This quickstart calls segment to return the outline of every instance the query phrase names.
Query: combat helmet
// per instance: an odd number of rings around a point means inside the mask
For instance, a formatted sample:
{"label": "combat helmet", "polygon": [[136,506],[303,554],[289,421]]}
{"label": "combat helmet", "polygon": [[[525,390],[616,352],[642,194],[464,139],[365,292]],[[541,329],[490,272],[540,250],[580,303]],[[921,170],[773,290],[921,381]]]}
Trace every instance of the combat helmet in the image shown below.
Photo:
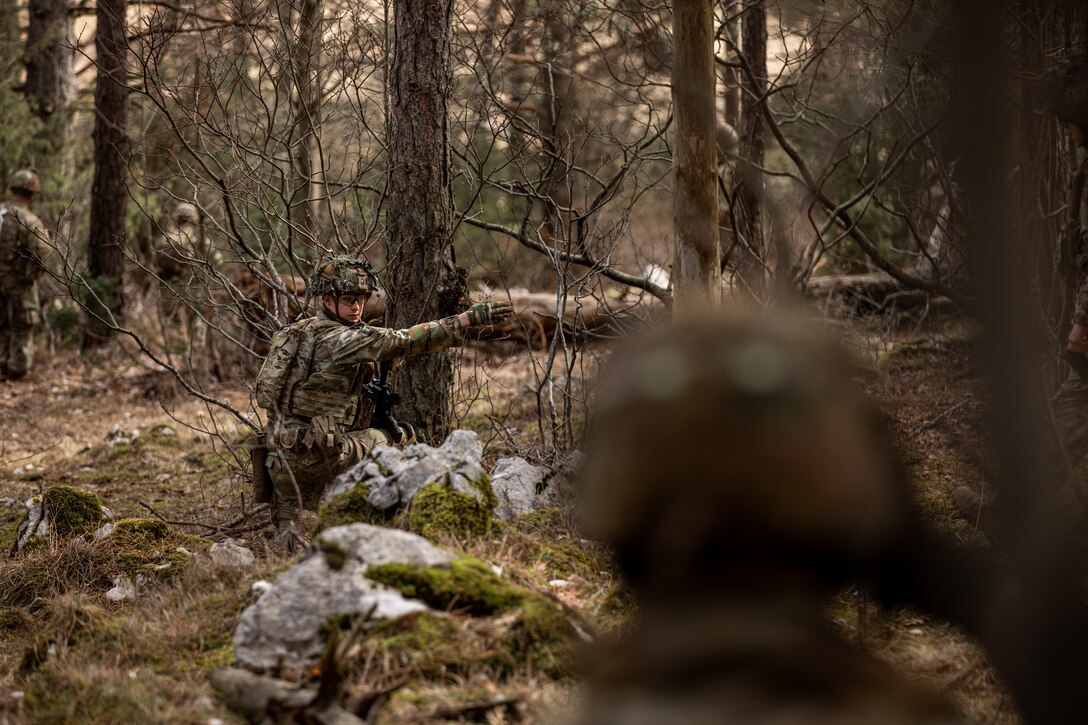
{"label": "combat helmet", "polygon": [[174,218],[177,222],[192,223],[196,224],[199,220],[199,213],[197,207],[190,203],[183,202],[176,205],[174,213]]}
{"label": "combat helmet", "polygon": [[370,296],[378,287],[377,278],[368,261],[345,256],[334,256],[320,264],[310,279],[310,293],[316,296],[331,295],[338,297],[342,295],[357,295]]}
{"label": "combat helmet", "polygon": [[30,194],[35,194],[41,191],[40,179],[35,171],[28,169],[20,169],[14,173],[10,180],[9,187],[12,191],[17,191]]}
{"label": "combat helmet", "polygon": [[875,560],[900,540],[909,515],[909,491],[876,417],[850,378],[857,366],[811,326],[762,315],[709,315],[679,322],[665,332],[637,342],[603,374],[593,422],[585,446],[586,458],[578,485],[587,532],[613,546],[622,570],[637,593],[672,592],[684,582],[721,582],[742,571],[804,570],[826,586],[837,587],[857,564]]}

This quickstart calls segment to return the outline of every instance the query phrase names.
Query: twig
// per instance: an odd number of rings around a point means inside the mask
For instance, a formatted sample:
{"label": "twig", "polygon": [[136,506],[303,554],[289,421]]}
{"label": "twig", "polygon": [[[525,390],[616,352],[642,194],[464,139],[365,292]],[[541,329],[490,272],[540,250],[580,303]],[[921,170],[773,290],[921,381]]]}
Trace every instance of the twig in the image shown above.
{"label": "twig", "polygon": [[944,418],[967,403],[970,399],[967,398],[946,409],[930,420],[925,420],[921,423],[911,430],[911,437],[916,436],[922,432],[936,427],[940,420]]}
{"label": "twig", "polygon": [[487,713],[493,710],[501,709],[517,716],[517,706],[522,702],[521,698],[511,697],[500,697],[488,702],[454,707],[440,708],[433,713],[433,717],[445,720],[464,719],[476,722],[485,722]]}
{"label": "twig", "polygon": [[259,505],[224,524],[213,525],[200,522],[169,520],[150,505],[139,499],[137,503],[146,509],[154,516],[165,523],[175,526],[192,526],[201,527],[211,531],[215,534],[230,532],[233,528],[238,526],[253,516],[269,508],[269,504],[265,503]]}

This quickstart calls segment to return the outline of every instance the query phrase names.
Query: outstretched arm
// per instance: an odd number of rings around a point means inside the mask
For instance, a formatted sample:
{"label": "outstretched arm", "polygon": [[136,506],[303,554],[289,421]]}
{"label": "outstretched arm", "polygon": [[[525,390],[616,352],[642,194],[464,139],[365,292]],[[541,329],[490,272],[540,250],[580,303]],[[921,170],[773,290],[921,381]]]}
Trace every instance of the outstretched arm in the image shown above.
{"label": "outstretched arm", "polygon": [[337,333],[338,338],[335,345],[335,356],[343,362],[374,362],[421,354],[446,348],[457,342],[459,332],[470,327],[500,323],[512,314],[512,306],[506,302],[485,302],[476,304],[464,312],[441,320],[423,323],[404,329],[392,329],[366,326],[345,328]]}

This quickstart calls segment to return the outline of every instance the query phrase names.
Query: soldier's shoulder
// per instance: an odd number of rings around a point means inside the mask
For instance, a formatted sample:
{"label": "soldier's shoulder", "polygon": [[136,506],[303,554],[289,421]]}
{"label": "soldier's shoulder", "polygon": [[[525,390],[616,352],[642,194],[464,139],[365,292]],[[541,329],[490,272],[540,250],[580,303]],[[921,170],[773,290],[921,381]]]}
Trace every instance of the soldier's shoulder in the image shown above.
{"label": "soldier's shoulder", "polygon": [[8,213],[17,215],[22,225],[39,233],[44,233],[46,229],[44,224],[38,216],[31,210],[18,204],[14,204],[8,203]]}

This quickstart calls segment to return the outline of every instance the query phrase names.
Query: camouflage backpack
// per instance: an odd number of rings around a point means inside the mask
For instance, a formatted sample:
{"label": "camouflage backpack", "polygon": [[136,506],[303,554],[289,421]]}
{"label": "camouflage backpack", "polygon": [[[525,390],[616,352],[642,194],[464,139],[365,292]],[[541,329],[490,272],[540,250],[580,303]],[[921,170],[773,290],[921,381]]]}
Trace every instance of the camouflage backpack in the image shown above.
{"label": "camouflage backpack", "polygon": [[34,215],[10,203],[0,203],[0,286],[9,291],[27,289],[41,273],[37,258],[45,253],[35,238],[40,233],[40,223]]}
{"label": "camouflage backpack", "polygon": [[256,380],[255,397],[258,406],[268,410],[278,410],[290,400],[290,395],[295,386],[308,377],[315,346],[314,328],[318,322],[318,318],[308,318],[282,328],[273,335],[271,346]]}

